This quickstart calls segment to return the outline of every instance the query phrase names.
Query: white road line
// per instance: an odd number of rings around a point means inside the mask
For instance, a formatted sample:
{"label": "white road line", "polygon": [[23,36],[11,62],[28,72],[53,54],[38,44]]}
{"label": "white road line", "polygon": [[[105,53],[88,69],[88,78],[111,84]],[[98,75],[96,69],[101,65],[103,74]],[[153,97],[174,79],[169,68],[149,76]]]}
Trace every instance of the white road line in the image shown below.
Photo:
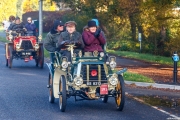
{"label": "white road line", "polygon": [[145,102],[145,101],[133,96],[133,95],[127,93],[129,92],[125,92],[125,94],[137,101],[145,104],[152,107],[153,108],[159,111],[168,115],[174,119],[176,120],[180,120],[180,117],[177,116],[170,113],[155,106],[151,106],[151,105]]}

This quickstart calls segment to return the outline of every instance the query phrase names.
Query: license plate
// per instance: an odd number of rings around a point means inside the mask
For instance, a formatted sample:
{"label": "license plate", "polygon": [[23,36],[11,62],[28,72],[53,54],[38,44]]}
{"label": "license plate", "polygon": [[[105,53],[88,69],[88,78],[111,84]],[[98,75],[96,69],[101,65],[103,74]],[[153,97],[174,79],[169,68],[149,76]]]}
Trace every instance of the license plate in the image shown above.
{"label": "license plate", "polygon": [[106,84],[102,84],[100,87],[100,95],[107,95],[108,93],[108,85]]}
{"label": "license plate", "polygon": [[100,86],[101,84],[101,82],[87,82],[87,85],[90,86]]}
{"label": "license plate", "polygon": [[22,55],[31,55],[31,52],[22,52]]}

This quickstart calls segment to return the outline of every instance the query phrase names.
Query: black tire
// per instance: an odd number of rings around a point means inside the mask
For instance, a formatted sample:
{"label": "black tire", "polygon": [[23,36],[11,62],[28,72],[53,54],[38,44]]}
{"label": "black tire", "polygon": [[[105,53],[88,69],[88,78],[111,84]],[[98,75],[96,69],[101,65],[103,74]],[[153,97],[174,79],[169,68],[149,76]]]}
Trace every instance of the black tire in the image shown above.
{"label": "black tire", "polygon": [[53,79],[51,74],[49,73],[48,85],[49,87],[49,101],[50,103],[54,103],[55,100],[53,90]]}
{"label": "black tire", "polygon": [[13,52],[12,54],[13,50],[12,46],[8,46],[8,57],[9,55],[8,62],[8,67],[11,68],[12,68],[13,54],[12,56]]}
{"label": "black tire", "polygon": [[60,92],[59,99],[59,107],[61,111],[61,112],[65,112],[67,100],[66,89],[66,80],[64,75],[63,74],[60,78],[59,83],[59,94]]}
{"label": "black tire", "polygon": [[8,68],[8,59],[6,59],[6,65]]}
{"label": "black tire", "polygon": [[118,111],[122,111],[124,107],[125,101],[125,94],[124,85],[124,81],[122,75],[119,75],[118,77],[119,81],[117,87],[116,86],[116,91],[117,93],[115,98],[116,106],[116,107]]}
{"label": "black tire", "polygon": [[5,43],[5,55],[6,65],[8,68],[8,64],[7,53],[7,47],[6,49],[7,45]]}
{"label": "black tire", "polygon": [[36,63],[36,67],[38,67],[39,63],[38,64],[38,59],[36,57],[35,61]]}
{"label": "black tire", "polygon": [[108,95],[105,95],[102,99],[103,102],[106,103],[107,103],[108,99]]}
{"label": "black tire", "polygon": [[39,59],[38,63],[41,69],[42,68],[44,67],[44,49],[42,45],[41,45],[39,49]]}

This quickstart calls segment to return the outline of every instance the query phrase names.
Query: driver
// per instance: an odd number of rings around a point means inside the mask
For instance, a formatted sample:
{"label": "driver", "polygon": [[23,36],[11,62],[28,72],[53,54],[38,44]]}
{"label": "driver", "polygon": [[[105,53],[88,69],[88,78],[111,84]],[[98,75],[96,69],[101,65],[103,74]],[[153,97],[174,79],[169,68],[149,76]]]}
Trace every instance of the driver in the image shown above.
{"label": "driver", "polygon": [[[21,22],[19,17],[16,17],[15,19],[15,23],[13,23],[9,26],[8,30],[16,31],[17,30],[25,30],[24,24]],[[23,34],[24,34],[24,32],[20,32]]]}
{"label": "driver", "polygon": [[67,57],[69,62],[71,62],[71,55],[70,50],[69,52],[66,48],[62,48],[65,47],[65,44],[69,44],[73,43],[77,44],[79,49],[75,49],[75,53],[76,52],[80,49],[83,49],[84,47],[84,45],[81,34],[80,33],[76,31],[76,27],[77,23],[74,21],[69,21],[65,24],[66,26],[66,31],[62,32],[60,36],[60,39],[58,40],[58,44],[57,44],[61,54],[63,55],[61,56],[65,56]]}

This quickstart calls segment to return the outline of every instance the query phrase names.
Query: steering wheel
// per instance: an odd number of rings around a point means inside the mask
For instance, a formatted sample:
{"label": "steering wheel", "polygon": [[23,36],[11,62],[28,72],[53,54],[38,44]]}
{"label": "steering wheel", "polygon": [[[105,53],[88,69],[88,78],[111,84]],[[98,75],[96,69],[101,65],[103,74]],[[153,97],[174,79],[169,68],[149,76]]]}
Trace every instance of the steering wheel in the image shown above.
{"label": "steering wheel", "polygon": [[67,40],[63,41],[62,40],[60,47],[61,45],[61,50],[63,48],[67,48],[71,46],[74,48],[79,48],[81,45],[81,43],[77,41]]}

